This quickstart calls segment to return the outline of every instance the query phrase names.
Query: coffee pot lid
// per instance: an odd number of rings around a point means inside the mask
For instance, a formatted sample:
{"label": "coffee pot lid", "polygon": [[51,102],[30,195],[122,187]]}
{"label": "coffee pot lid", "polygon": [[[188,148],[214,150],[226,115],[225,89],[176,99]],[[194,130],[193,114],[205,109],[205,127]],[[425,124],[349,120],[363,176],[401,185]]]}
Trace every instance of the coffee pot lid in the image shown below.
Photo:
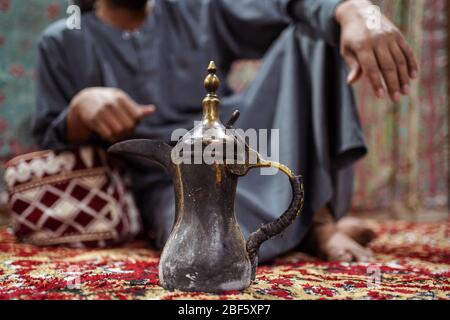
{"label": "coffee pot lid", "polygon": [[[185,154],[187,149],[186,145],[193,146],[201,144],[201,148],[195,149],[203,151],[208,145],[210,150],[215,148],[223,150],[223,152],[215,151],[216,156],[227,158],[232,157],[236,159],[236,154],[232,155],[226,155],[225,149],[229,146],[233,145],[233,150],[245,150],[245,143],[240,136],[236,134],[234,129],[230,128],[224,126],[220,119],[220,99],[217,93],[220,86],[220,80],[216,73],[217,69],[213,60],[208,65],[208,73],[204,80],[204,86],[207,92],[202,102],[203,113],[202,118],[195,126],[178,141],[175,150],[183,149]],[[192,155],[194,153],[187,152]],[[195,156],[198,156],[195,151]],[[242,156],[237,157],[241,158]]]}
{"label": "coffee pot lid", "polygon": [[202,102],[203,110],[203,117],[202,121],[210,124],[211,125],[215,122],[220,122],[219,108],[220,104],[220,100],[217,94],[217,90],[219,89],[220,85],[220,80],[216,74],[217,70],[215,63],[211,61],[208,66],[208,74],[204,80],[204,86],[207,92],[207,94]]}

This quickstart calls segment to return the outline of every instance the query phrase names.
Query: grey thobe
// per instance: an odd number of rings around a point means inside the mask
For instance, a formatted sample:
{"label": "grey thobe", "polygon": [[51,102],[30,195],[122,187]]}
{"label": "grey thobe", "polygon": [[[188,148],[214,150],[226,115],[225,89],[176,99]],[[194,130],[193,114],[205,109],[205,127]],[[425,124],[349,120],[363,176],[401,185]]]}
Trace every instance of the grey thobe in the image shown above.
{"label": "grey thobe", "polygon": [[[157,114],[144,119],[135,130],[135,137],[169,140],[173,130],[181,127],[190,129],[201,116],[201,102],[204,95],[203,81],[209,60],[215,60],[219,70],[219,76],[224,80],[234,60],[263,58],[262,66],[252,84],[241,95],[236,95],[224,84],[221,89],[223,120],[237,107],[242,113],[237,128],[280,129],[280,161],[305,178],[305,206],[301,217],[280,236],[268,241],[261,247],[260,260],[267,260],[294,248],[304,237],[310,225],[313,213],[327,204],[338,219],[349,207],[352,190],[352,164],[366,152],[363,136],[352,92],[345,82],[346,72],[338,51],[339,29],[333,17],[334,9],[340,0],[157,0],[152,14],[138,32],[128,33],[102,23],[93,12],[82,15],[81,30],[67,30],[64,20],[54,24],[45,31],[39,46],[37,105],[33,125],[34,133],[42,148],[61,149],[77,147],[65,140],[66,118],[70,101],[83,88],[98,86],[116,87],[122,89],[140,104],[156,104]],[[277,218],[290,202],[291,192],[287,179],[283,175],[263,176],[256,170],[239,181],[236,203],[237,218],[245,236],[263,224]],[[170,232],[174,217],[174,195],[170,180],[162,171],[132,162],[129,166],[134,194],[146,226],[155,237],[156,246],[162,247]],[[97,135],[85,143],[107,146]]]}

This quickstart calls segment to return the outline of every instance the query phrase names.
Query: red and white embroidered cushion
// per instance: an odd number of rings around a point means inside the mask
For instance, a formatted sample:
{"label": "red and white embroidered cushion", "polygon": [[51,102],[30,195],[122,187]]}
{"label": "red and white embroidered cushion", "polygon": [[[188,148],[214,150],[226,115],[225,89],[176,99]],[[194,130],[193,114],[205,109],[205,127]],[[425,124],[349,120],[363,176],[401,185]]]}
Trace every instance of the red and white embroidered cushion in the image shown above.
{"label": "red and white embroidered cushion", "polygon": [[67,245],[75,247],[94,246],[103,246],[132,238],[140,231],[141,227],[139,215],[132,196],[126,185],[123,174],[113,162],[107,158],[106,152],[102,149],[90,147],[83,147],[77,150],[60,152],[45,151],[28,154],[15,158],[8,162],[5,177],[9,192],[9,204],[12,214],[12,229],[16,236],[23,241],[29,242],[37,245]]}

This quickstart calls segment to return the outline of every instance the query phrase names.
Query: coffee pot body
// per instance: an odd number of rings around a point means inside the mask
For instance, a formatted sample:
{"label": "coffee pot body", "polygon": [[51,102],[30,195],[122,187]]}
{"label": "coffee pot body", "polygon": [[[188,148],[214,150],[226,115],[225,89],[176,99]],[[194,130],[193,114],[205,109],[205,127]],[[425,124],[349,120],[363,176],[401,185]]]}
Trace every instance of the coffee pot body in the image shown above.
{"label": "coffee pot body", "polygon": [[[170,290],[217,292],[246,289],[256,277],[257,256],[260,245],[272,237],[279,234],[293,222],[300,213],[303,203],[303,185],[301,176],[294,175],[290,169],[279,163],[266,160],[258,153],[249,147],[241,137],[234,132],[232,126],[238,117],[238,112],[234,113],[226,127],[221,123],[218,116],[219,99],[215,93],[220,83],[216,75],[215,65],[211,63],[208,69],[209,73],[205,80],[205,86],[208,92],[203,102],[203,118],[201,122],[181,138],[174,148],[161,141],[143,139],[120,142],[110,148],[110,153],[143,157],[161,166],[171,176],[175,190],[175,198],[176,208],[174,225],[162,252],[159,267],[160,284]],[[247,240],[243,236],[235,216],[235,201],[238,178],[247,174],[251,168],[275,167],[287,175],[292,188],[293,194],[290,205],[277,220],[269,222],[251,234]]]}

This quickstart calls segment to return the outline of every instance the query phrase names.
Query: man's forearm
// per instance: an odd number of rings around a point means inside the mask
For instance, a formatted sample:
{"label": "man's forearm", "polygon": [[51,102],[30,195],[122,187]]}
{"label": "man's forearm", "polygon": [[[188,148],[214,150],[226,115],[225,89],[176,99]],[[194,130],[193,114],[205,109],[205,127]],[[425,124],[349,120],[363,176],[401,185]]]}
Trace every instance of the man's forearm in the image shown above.
{"label": "man's forearm", "polygon": [[364,10],[368,8],[374,4],[371,1],[367,0],[343,0],[340,4],[336,6],[335,13],[335,18],[337,22],[341,25],[346,22],[350,19],[354,19],[354,13],[356,10],[359,11]]}
{"label": "man's forearm", "polygon": [[323,38],[329,43],[337,46],[339,43],[339,32],[340,34],[339,26],[335,18],[335,13],[336,7],[340,5],[343,0],[293,0],[290,8],[290,12],[294,21],[306,24],[316,31]]}

